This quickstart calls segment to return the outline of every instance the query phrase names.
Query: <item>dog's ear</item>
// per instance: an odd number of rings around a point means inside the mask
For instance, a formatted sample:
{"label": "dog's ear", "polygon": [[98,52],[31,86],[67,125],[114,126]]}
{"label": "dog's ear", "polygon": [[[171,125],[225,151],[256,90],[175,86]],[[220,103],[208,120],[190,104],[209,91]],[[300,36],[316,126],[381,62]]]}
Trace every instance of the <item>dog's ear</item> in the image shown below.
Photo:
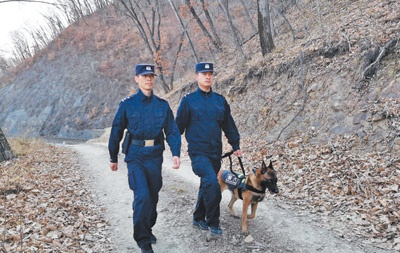
{"label": "dog's ear", "polygon": [[270,168],[274,170],[272,163],[272,160],[270,160],[270,162],[268,166],[268,168]]}
{"label": "dog's ear", "polygon": [[264,161],[263,159],[261,169],[261,173],[264,174],[267,172],[267,167]]}

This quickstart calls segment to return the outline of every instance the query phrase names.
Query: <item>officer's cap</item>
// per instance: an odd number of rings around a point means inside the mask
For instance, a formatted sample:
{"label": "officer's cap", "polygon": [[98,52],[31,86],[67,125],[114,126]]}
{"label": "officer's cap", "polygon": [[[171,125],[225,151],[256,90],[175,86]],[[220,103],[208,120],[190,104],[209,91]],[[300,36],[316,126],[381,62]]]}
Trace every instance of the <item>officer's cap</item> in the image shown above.
{"label": "officer's cap", "polygon": [[136,75],[142,75],[151,74],[156,75],[154,69],[154,65],[150,64],[137,64],[135,69]]}
{"label": "officer's cap", "polygon": [[195,72],[197,73],[202,72],[213,72],[213,63],[207,62],[199,62],[201,63],[197,63],[195,68]]}

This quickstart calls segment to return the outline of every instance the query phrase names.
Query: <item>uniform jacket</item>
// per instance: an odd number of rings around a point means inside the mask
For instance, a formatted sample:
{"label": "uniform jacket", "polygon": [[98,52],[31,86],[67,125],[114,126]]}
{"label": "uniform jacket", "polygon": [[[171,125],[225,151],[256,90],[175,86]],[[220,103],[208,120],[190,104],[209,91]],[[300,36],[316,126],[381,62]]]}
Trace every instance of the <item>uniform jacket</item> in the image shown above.
{"label": "uniform jacket", "polygon": [[120,145],[120,142],[126,128],[134,139],[139,140],[148,140],[161,139],[161,145],[157,145],[150,147],[144,147],[131,145],[129,151],[126,155],[125,161],[138,157],[161,155],[164,149],[164,134],[170,148],[173,156],[180,156],[181,140],[179,131],[175,122],[173,114],[167,101],[158,97],[152,93],[149,97],[145,96],[139,88],[137,93],[124,99],[121,101],[113,122],[108,146],[110,155],[111,162],[117,162]]}
{"label": "uniform jacket", "polygon": [[198,88],[195,92],[188,94],[183,97],[177,112],[176,121],[181,135],[185,132],[185,136],[188,143],[188,151],[190,155],[202,154],[217,159],[221,158],[222,150],[222,131],[223,131],[233,149],[238,151],[240,148],[240,136],[230,111],[230,107],[223,96],[210,90],[209,92],[205,92]]}

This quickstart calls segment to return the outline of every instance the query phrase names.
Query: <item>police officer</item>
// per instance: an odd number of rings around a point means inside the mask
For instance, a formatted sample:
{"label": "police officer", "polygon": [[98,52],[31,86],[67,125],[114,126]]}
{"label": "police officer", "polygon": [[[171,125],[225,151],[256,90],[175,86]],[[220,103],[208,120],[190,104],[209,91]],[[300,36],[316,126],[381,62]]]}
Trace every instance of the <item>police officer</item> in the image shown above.
{"label": "police officer", "polygon": [[193,225],[198,227],[203,230],[211,230],[207,238],[213,240],[218,238],[222,235],[222,231],[220,227],[220,209],[221,193],[219,184],[217,178],[217,174],[221,166],[222,144],[222,131],[224,132],[236,156],[241,156],[240,143],[240,136],[230,111],[230,107],[223,96],[212,91],[213,71],[213,64],[209,62],[201,62],[196,64],[195,69],[195,78],[198,84],[198,90],[183,97],[179,106],[177,113],[176,121],[181,134],[185,133],[185,137],[188,143],[188,152],[191,159],[193,172],[200,177],[200,185],[197,202],[193,216]]}
{"label": "police officer", "polygon": [[130,189],[134,192],[134,199],[132,207],[134,211],[133,216],[133,221],[134,239],[143,252],[153,252],[151,245],[156,243],[156,238],[152,232],[152,227],[156,224],[157,213],[156,209],[159,196],[159,192],[162,186],[162,168],[164,145],[164,134],[172,153],[173,163],[173,169],[178,169],[180,165],[180,158],[181,139],[179,131],[175,122],[173,114],[167,101],[158,97],[152,93],[155,80],[154,65],[148,64],[137,64],[135,79],[139,86],[137,93],[124,99],[121,101],[113,122],[108,146],[110,157],[110,166],[112,171],[118,170],[118,156],[121,139],[122,140],[125,128],[127,130],[123,145],[123,149],[128,169],[128,176]]}

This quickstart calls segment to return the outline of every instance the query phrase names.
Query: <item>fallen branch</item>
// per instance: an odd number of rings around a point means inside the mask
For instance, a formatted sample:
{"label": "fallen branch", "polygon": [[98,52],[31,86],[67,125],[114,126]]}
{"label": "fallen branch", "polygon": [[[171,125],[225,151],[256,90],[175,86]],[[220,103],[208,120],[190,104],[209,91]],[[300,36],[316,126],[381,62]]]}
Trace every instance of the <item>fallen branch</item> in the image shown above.
{"label": "fallen branch", "polygon": [[362,72],[360,81],[366,80],[366,74],[368,71],[369,70],[377,64],[379,63],[379,62],[383,57],[386,51],[394,46],[398,41],[398,39],[393,39],[389,41],[382,47],[381,46],[380,52],[378,56],[374,62],[372,63]]}
{"label": "fallen branch", "polygon": [[360,81],[366,80],[366,75],[367,71],[377,64],[383,56],[384,52],[385,54],[386,48],[384,47],[382,47],[380,52],[376,60],[372,63],[365,69],[361,75],[361,79]]}

